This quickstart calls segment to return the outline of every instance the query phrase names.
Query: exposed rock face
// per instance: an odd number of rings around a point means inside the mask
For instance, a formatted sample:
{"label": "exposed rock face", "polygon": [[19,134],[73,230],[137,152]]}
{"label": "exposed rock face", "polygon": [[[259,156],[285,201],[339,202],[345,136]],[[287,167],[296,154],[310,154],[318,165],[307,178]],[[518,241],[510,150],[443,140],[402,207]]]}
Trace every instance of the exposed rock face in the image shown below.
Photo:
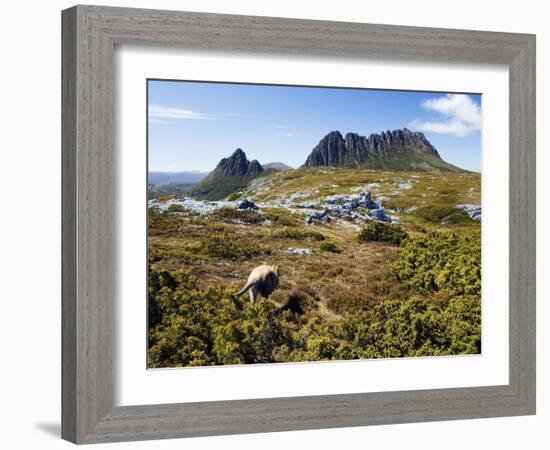
{"label": "exposed rock face", "polygon": [[248,160],[245,153],[242,149],[237,148],[230,157],[224,158],[220,161],[214,171],[218,171],[227,176],[238,176],[242,177],[247,175],[249,172],[257,175],[263,169],[257,160],[249,161]]}
{"label": "exposed rock face", "polygon": [[260,163],[256,160],[252,160],[249,164],[246,172],[244,176],[248,177],[250,179],[255,178],[261,174],[264,170]]}
{"label": "exposed rock face", "polygon": [[304,165],[306,167],[326,166],[345,167],[350,167],[351,160],[351,156],[349,152],[344,139],[339,131],[332,131],[323,138],[308,157]]}
{"label": "exposed rock face", "polygon": [[443,161],[435,148],[421,132],[413,132],[405,128],[400,130],[386,131],[379,134],[372,134],[368,137],[359,135],[355,133],[348,133],[344,138],[339,131],[333,131],[326,135],[312,151],[308,157],[303,167],[313,167],[324,166],[354,168],[364,168],[398,170],[424,170],[459,171],[460,169]]}
{"label": "exposed rock face", "polygon": [[247,183],[261,175],[265,171],[257,160],[248,161],[245,152],[239,148],[234,151],[232,155],[221,160],[213,171],[199,183],[190,190],[190,194],[196,197],[209,200],[219,200],[225,197],[239,189],[245,187]]}

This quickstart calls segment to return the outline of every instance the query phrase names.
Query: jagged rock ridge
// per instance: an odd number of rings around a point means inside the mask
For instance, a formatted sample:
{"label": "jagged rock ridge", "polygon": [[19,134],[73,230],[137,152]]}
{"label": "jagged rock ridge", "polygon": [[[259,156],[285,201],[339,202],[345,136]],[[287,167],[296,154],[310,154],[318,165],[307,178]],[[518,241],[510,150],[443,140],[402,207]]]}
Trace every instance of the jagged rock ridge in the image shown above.
{"label": "jagged rock ridge", "polygon": [[226,176],[244,176],[251,175],[255,176],[263,170],[263,168],[257,160],[248,161],[245,153],[241,148],[237,148],[230,157],[224,158],[220,161],[214,171],[220,171]]}
{"label": "jagged rock ridge", "polygon": [[379,134],[372,134],[368,137],[359,135],[355,133],[348,133],[344,136],[338,131],[333,131],[327,134],[312,151],[302,167],[312,167],[327,166],[334,167],[424,171],[459,171],[462,170],[442,160],[437,150],[421,132],[413,132],[405,128],[392,131],[386,131]]}
{"label": "jagged rock ridge", "polygon": [[257,160],[248,161],[245,152],[239,148],[234,151],[232,155],[221,160],[213,171],[208,174],[203,180],[192,188],[190,192],[193,196],[207,200],[218,200],[223,198],[237,190],[245,187],[247,183],[261,175],[265,170]]}

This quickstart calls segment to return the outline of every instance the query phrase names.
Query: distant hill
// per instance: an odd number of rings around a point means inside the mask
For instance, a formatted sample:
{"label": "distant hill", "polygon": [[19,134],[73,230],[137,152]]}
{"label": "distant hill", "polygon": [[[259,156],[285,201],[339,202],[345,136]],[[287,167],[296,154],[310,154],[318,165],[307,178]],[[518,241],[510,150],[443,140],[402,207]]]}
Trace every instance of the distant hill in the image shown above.
{"label": "distant hill", "polygon": [[192,171],[172,172],[150,171],[148,174],[148,185],[161,185],[180,184],[189,185],[197,183],[207,176],[209,174],[206,172]]}
{"label": "distant hill", "polygon": [[207,200],[217,200],[222,199],[233,192],[244,187],[252,180],[263,174],[264,169],[260,163],[256,160],[249,161],[245,153],[242,149],[238,148],[232,155],[221,160],[213,171],[208,174],[205,178],[189,190],[190,194],[199,198]]}
{"label": "distant hill", "polygon": [[282,171],[293,170],[293,167],[292,167],[281,162],[271,162],[262,165],[264,169],[265,170],[269,170]]}
{"label": "distant hill", "polygon": [[322,166],[409,171],[436,171],[455,172],[463,170],[442,160],[438,152],[435,148],[421,132],[413,132],[405,128],[397,130],[362,136],[355,133],[347,133],[344,138],[339,131],[333,131],[326,135],[312,151],[302,167],[318,167]]}

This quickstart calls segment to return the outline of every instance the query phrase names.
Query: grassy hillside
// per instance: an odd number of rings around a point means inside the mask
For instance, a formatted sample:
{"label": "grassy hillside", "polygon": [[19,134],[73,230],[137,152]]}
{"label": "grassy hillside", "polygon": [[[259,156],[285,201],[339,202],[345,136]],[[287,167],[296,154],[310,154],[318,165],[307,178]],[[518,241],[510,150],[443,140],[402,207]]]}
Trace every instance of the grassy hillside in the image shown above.
{"label": "grassy hillside", "polygon": [[232,192],[245,188],[250,180],[239,176],[233,176],[223,175],[221,172],[213,171],[200,182],[190,189],[191,194],[199,198],[207,200],[217,200],[223,198]]}
{"label": "grassy hillside", "polygon": [[444,172],[463,172],[463,170],[446,162],[441,159],[428,154],[417,152],[401,152],[401,153],[381,158],[371,157],[363,163],[365,167],[376,170],[383,170],[404,171],[408,170],[419,171],[435,172],[439,171]]}
{"label": "grassy hillside", "polygon": [[[291,171],[275,173],[252,182],[238,198],[249,198],[255,201],[275,205],[279,202],[291,200],[296,203],[318,200],[337,194],[350,194],[361,190],[370,191],[374,199],[379,199],[382,205],[397,214],[402,221],[411,224],[424,224],[446,229],[445,218],[455,222],[461,217],[465,217],[456,206],[462,204],[481,204],[481,177],[479,173],[469,172],[444,173],[424,172],[400,172],[352,169],[340,169],[332,168],[310,169],[303,168]],[[473,225],[472,221],[464,219],[463,224]]]}
{"label": "grassy hillside", "polygon": [[381,170],[427,172],[463,172],[464,170],[432,155],[418,151],[411,150],[409,151],[401,151],[391,154],[384,154],[380,155],[372,154],[365,158],[359,159],[352,157],[350,161],[347,161],[345,166],[339,166],[348,168],[353,167],[366,170]]}
{"label": "grassy hillside", "polygon": [[[480,174],[464,172],[428,173],[318,168],[276,172],[254,180],[232,198],[250,198],[260,207],[257,211],[239,210],[229,204],[203,215],[175,204],[163,212],[157,203],[149,208],[149,366],[154,367],[411,356],[480,353],[480,223],[472,219],[456,205],[480,203]],[[368,189],[395,219],[393,224],[335,219],[323,225],[306,225],[301,202],[320,202],[334,194],[348,194]],[[246,298],[236,299],[231,295],[241,288],[253,267],[264,263],[281,265],[280,285],[269,300],[262,299],[253,306]]]}
{"label": "grassy hillside", "polygon": [[[189,189],[189,193],[195,197],[205,200],[219,200],[224,198],[233,193],[245,190],[248,185],[256,176],[237,176],[225,175],[220,171],[214,170],[207,176]],[[276,169],[267,169],[257,176],[260,178],[278,172]]]}

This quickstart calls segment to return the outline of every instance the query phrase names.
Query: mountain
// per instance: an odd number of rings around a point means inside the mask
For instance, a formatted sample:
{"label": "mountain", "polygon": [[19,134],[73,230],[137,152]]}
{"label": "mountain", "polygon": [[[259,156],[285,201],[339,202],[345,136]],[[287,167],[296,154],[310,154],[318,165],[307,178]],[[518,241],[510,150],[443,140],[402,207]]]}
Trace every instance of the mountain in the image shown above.
{"label": "mountain", "polygon": [[194,171],[170,172],[149,171],[148,176],[148,185],[165,185],[176,184],[191,185],[197,183],[207,176],[209,174],[204,172]]}
{"label": "mountain", "polygon": [[277,171],[282,171],[293,170],[293,168],[281,162],[271,162],[262,165],[265,170],[267,170],[271,169]]}
{"label": "mountain", "polygon": [[312,151],[302,167],[316,167],[323,166],[412,171],[449,171],[454,172],[463,170],[442,160],[436,149],[421,132],[413,132],[405,128],[397,130],[373,134],[367,137],[352,133],[347,133],[344,138],[339,131],[333,131],[326,135]]}
{"label": "mountain", "polygon": [[190,189],[189,193],[199,198],[207,200],[217,200],[222,199],[233,192],[244,187],[253,179],[261,175],[265,170],[257,160],[248,161],[245,153],[242,149],[238,148],[230,157],[222,159],[213,171],[208,174],[204,179]]}

